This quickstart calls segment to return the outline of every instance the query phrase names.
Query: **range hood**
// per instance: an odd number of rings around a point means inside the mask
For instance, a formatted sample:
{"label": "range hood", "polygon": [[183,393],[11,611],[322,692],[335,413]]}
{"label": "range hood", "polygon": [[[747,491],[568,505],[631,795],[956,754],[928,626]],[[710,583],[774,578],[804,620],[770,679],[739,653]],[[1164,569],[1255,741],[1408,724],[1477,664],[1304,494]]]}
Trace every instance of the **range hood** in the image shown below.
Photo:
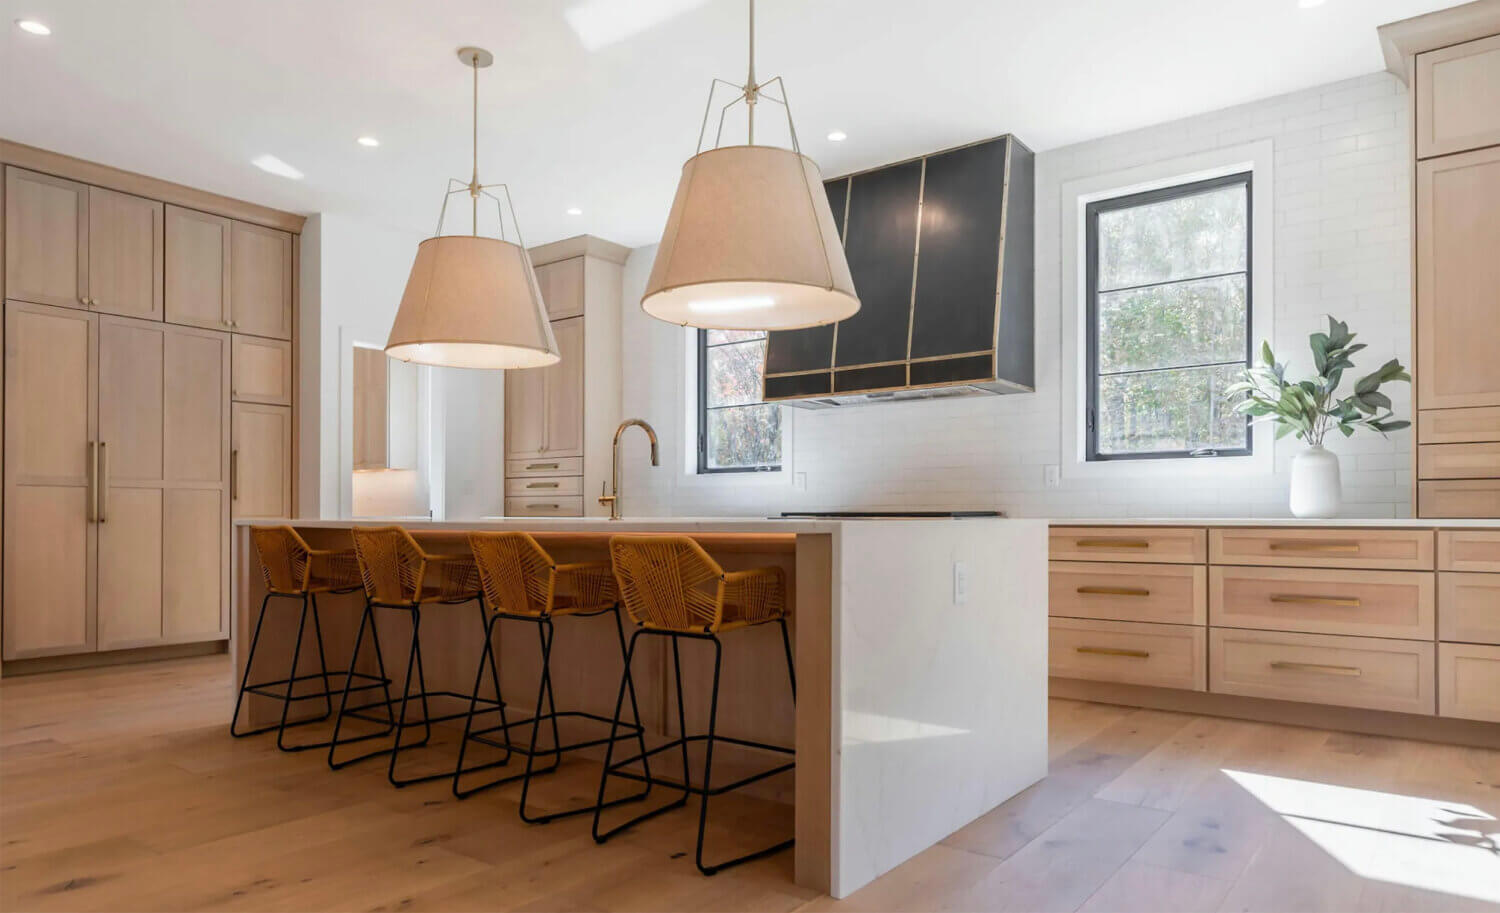
{"label": "range hood", "polygon": [[1012,136],[1002,136],[824,182],[861,303],[860,312],[834,325],[769,333],[763,394],[766,401],[815,408],[1033,391],[1033,153]]}

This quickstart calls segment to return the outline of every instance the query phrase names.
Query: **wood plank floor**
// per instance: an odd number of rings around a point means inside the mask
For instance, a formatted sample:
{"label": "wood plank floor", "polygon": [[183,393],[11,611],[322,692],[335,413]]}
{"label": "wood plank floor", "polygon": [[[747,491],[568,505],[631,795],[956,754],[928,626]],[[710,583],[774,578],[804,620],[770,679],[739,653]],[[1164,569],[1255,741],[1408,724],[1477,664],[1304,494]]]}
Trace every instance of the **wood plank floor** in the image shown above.
{"label": "wood plank floor", "polygon": [[[441,783],[391,790],[376,762],[331,773],[320,752],[278,753],[267,736],[233,741],[222,724],[233,694],[228,659],[213,657],[0,680],[0,909],[13,910],[1080,910],[1500,910],[1500,752],[1056,700],[1051,705],[1052,773],[1047,779],[840,903],[794,886],[789,853],[703,879],[692,866],[695,810],[670,813],[598,848],[589,837],[587,816],[532,828],[516,820],[516,787],[504,787],[459,804]],[[755,800],[727,801],[709,844],[725,852],[789,831],[787,807]],[[544,808],[591,800],[598,768],[581,760],[568,765],[532,795]]]}

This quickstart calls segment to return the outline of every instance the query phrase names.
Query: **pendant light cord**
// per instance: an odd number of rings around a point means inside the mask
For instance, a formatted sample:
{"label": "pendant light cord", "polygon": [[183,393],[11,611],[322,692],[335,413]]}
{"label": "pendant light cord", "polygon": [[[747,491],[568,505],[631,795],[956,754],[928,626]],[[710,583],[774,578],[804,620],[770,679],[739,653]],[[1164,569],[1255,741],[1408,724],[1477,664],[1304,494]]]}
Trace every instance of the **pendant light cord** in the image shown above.
{"label": "pendant light cord", "polygon": [[747,83],[745,87],[745,95],[748,111],[748,145],[754,145],[755,112],[755,106],[757,99],[757,88],[755,80],[755,0],[749,0],[749,46]]}
{"label": "pendant light cord", "polygon": [[471,201],[471,235],[477,238],[477,206],[480,190],[477,167],[477,104],[478,82],[478,52],[471,56],[471,67],[473,75],[472,110],[472,142],[473,166],[470,189]]}

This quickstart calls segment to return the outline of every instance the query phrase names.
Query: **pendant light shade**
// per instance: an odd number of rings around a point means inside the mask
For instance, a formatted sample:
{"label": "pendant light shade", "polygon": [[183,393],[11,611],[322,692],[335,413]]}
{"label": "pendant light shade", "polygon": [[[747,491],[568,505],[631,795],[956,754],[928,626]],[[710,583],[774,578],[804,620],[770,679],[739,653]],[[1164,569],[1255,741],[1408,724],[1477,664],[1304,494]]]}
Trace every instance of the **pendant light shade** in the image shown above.
{"label": "pendant light shade", "polygon": [[[721,330],[787,330],[835,323],[856,314],[860,305],[817,164],[801,153],[781,77],[757,83],[755,76],[755,0],[749,0],[749,70],[743,86],[716,79],[711,87],[696,155],[686,161],[641,305],[649,316],[681,325]],[[725,112],[742,103],[747,107],[748,143],[702,150],[719,85],[735,86],[740,96],[721,107],[715,146],[723,133]],[[767,100],[785,109],[791,149],[755,144],[756,105]]]}
{"label": "pendant light shade", "polygon": [[[559,362],[560,356],[530,259],[521,239],[513,205],[509,207],[518,242],[478,235],[479,198],[494,200],[504,235],[504,209],[491,188],[500,188],[508,204],[510,194],[503,184],[481,185],[477,167],[477,102],[478,70],[492,64],[494,57],[482,49],[469,47],[458,49],[459,60],[472,69],[474,81],[474,172],[469,182],[450,181],[435,235],[420,243],[384,352],[396,359],[428,365],[485,369],[519,369],[541,367]],[[443,235],[442,229],[449,196],[466,192],[471,200],[472,225],[470,235]]]}
{"label": "pendant light shade", "polygon": [[858,311],[859,304],[818,167],[811,159],[791,150],[767,146],[729,146],[702,152],[686,162],[641,305],[648,315],[673,323],[713,329],[792,329],[840,321]]}
{"label": "pendant light shade", "polygon": [[489,369],[542,367],[559,361],[559,354],[527,251],[512,242],[486,237],[451,235],[429,238],[420,244],[385,351],[392,357],[421,364]]}

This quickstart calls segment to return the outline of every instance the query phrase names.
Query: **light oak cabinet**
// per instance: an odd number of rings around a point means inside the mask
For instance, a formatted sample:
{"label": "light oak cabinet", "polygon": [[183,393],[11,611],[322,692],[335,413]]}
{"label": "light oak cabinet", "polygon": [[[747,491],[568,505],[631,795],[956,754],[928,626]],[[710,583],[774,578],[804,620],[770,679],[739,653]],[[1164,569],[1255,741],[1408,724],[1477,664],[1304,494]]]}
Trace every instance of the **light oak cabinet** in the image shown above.
{"label": "light oak cabinet", "polygon": [[1441,643],[1438,648],[1439,690],[1439,713],[1443,716],[1500,723],[1500,646]]}
{"label": "light oak cabinet", "polygon": [[581,457],[583,442],[583,394],[585,378],[583,347],[584,318],[572,318],[553,322],[552,326],[561,358],[558,363],[544,368],[507,371],[506,376],[506,456],[511,459]]}
{"label": "light oak cabinet", "polygon": [[290,342],[236,334],[233,337],[232,369],[234,373],[231,388],[232,399],[237,401],[284,405],[290,405],[292,401],[292,348]]}
{"label": "light oak cabinet", "polygon": [[91,186],[88,197],[88,302],[91,309],[105,313],[156,320],[163,320],[164,208],[161,202]]}
{"label": "light oak cabinet", "polygon": [[290,233],[234,220],[230,233],[230,323],[235,332],[288,340],[292,334],[292,242]]}
{"label": "light oak cabinet", "polygon": [[95,574],[98,529],[96,511],[98,317],[85,312],[12,301],[7,304],[5,341],[4,660],[93,651],[95,644]]}
{"label": "light oak cabinet", "polygon": [[388,468],[388,358],[382,350],[356,346],[353,350],[352,368],[353,372],[352,396],[353,416],[352,466],[354,471],[376,470]]}
{"label": "light oak cabinet", "polygon": [[231,488],[232,514],[234,518],[284,518],[291,515],[291,456],[292,432],[291,409],[284,407],[236,402],[233,406],[231,456]]}
{"label": "light oak cabinet", "polygon": [[1500,144],[1500,35],[1417,54],[1415,78],[1417,155],[1420,159]]}
{"label": "light oak cabinet", "polygon": [[170,205],[165,208],[165,228],[166,250],[164,276],[165,316],[169,322],[217,329],[229,329],[231,325],[230,294],[231,219]]}
{"label": "light oak cabinet", "polygon": [[584,273],[585,257],[579,256],[537,266],[535,272],[543,300],[552,321],[583,315],[585,310],[584,294],[585,288]]}

